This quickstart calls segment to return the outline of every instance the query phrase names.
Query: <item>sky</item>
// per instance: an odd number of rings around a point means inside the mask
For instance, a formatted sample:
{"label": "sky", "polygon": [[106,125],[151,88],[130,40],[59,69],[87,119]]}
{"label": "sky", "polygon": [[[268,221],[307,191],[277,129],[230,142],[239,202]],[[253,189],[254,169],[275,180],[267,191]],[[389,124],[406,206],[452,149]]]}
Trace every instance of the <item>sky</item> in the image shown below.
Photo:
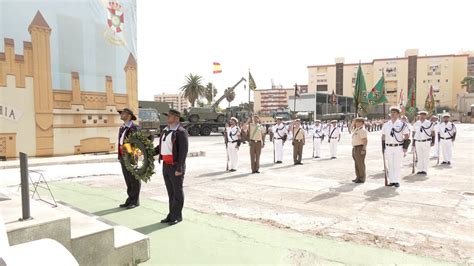
{"label": "sky", "polygon": [[[181,0],[165,1],[137,0],[138,46],[138,83],[140,100],[153,100],[153,95],[164,93],[176,93],[184,83],[186,75],[190,73],[201,75],[206,83],[212,81],[219,90],[218,97],[222,94],[225,88],[233,86],[242,77],[248,78],[249,68],[256,82],[257,89],[269,89],[272,83],[291,88],[295,83],[303,85],[308,83],[307,65],[333,64],[336,57],[345,57],[345,63],[368,62],[375,58],[403,56],[406,49],[419,49],[419,55],[451,54],[474,49],[473,0],[433,1],[416,0],[378,0],[335,0],[331,1],[303,0],[237,0]],[[236,99],[232,105],[248,101],[248,91],[241,84],[236,90]],[[212,75],[212,62],[221,62],[223,73]],[[225,99],[222,105],[227,106]]]}

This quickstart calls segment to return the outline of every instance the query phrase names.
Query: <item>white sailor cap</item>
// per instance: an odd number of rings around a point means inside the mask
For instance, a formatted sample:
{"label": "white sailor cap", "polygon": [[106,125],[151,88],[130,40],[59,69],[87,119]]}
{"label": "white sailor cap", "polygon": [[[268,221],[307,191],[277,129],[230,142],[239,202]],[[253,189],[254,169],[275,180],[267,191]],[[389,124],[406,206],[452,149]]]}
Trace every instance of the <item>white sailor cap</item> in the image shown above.
{"label": "white sailor cap", "polygon": [[238,123],[238,119],[235,117],[231,117],[230,120],[234,120],[237,124]]}
{"label": "white sailor cap", "polygon": [[445,113],[441,115],[443,116],[441,117],[450,117],[450,113]]}
{"label": "white sailor cap", "polygon": [[438,119],[438,116],[434,115],[433,116],[432,114],[431,119]]}
{"label": "white sailor cap", "polygon": [[339,121],[335,120],[331,120],[330,123],[337,123]]}
{"label": "white sailor cap", "polygon": [[317,119],[313,122],[319,122],[320,124],[321,120]]}
{"label": "white sailor cap", "polygon": [[418,115],[426,115],[429,113],[426,111],[422,110],[418,112]]}
{"label": "white sailor cap", "polygon": [[283,120],[283,117],[279,116],[275,117],[276,120]]}
{"label": "white sailor cap", "polygon": [[353,119],[356,121],[361,121],[365,122],[367,119],[368,118],[362,117],[357,117]]}
{"label": "white sailor cap", "polygon": [[393,111],[397,111],[399,114],[401,111],[401,109],[397,106],[392,106],[389,108],[390,112]]}

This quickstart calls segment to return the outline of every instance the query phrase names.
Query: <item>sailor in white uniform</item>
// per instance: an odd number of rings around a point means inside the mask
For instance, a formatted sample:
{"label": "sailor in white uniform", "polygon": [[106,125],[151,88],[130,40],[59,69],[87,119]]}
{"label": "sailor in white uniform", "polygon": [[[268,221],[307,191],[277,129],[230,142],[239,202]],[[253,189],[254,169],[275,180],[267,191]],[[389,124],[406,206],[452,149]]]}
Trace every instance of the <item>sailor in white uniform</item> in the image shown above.
{"label": "sailor in white uniform", "polygon": [[400,109],[396,106],[392,106],[390,109],[391,115],[389,120],[382,126],[382,150],[387,161],[388,175],[389,186],[399,187],[402,159],[406,153],[408,147],[410,143],[408,125],[399,119]]}
{"label": "sailor in white uniform", "polygon": [[313,139],[313,157],[316,158],[320,158],[321,156],[321,148],[322,142],[324,139],[324,132],[323,127],[320,120],[315,120],[315,123],[311,131],[311,132]]}
{"label": "sailor in white uniform", "polygon": [[434,114],[431,118],[431,122],[433,123],[435,136],[435,140],[433,148],[431,150],[431,157],[434,158],[438,158],[439,156],[439,124],[438,117],[435,115]]}
{"label": "sailor in white uniform", "polygon": [[227,137],[227,149],[229,160],[228,164],[228,168],[230,172],[233,172],[237,170],[238,160],[238,152],[241,142],[241,131],[239,127],[238,126],[238,122],[237,118],[233,117],[232,117],[229,122],[230,126],[226,129]]}
{"label": "sailor in white uniform", "polygon": [[327,129],[326,134],[328,137],[328,141],[330,145],[330,151],[331,159],[336,159],[337,155],[337,147],[341,137],[341,133],[340,129],[337,125],[337,120],[332,120],[330,125],[327,126]]}
{"label": "sailor in white uniform", "polygon": [[451,165],[453,141],[454,142],[455,141],[456,133],[456,128],[454,124],[450,121],[450,113],[446,113],[442,115],[443,121],[440,123],[439,128],[439,132],[440,144],[443,156],[443,162],[440,164],[446,164]]}
{"label": "sailor in white uniform", "polygon": [[272,128],[273,135],[273,139],[275,150],[274,148],[275,163],[279,163],[278,164],[282,163],[283,159],[283,150],[284,144],[287,138],[288,132],[287,126],[284,125],[282,117],[276,117],[277,123]]}
{"label": "sailor in white uniform", "polygon": [[414,126],[413,137],[415,149],[417,156],[417,163],[416,167],[418,171],[417,170],[417,174],[427,175],[429,161],[430,151],[430,147],[434,146],[435,138],[434,127],[434,123],[426,119],[428,113],[425,111],[419,111],[419,120],[415,122]]}

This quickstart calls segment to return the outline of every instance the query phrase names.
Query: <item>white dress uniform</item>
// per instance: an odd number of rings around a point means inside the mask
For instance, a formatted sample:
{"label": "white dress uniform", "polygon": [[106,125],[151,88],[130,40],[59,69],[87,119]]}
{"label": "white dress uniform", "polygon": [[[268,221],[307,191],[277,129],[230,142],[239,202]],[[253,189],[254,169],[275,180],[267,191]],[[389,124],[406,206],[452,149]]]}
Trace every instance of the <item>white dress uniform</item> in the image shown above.
{"label": "white dress uniform", "polygon": [[326,135],[328,136],[328,140],[330,145],[330,154],[331,158],[336,158],[337,156],[337,152],[338,140],[340,136],[341,133],[340,128],[331,124],[327,127]]}
{"label": "white dress uniform", "polygon": [[283,139],[288,133],[287,127],[282,123],[278,124],[277,124],[272,127],[274,146],[275,144],[275,159],[278,163],[283,161],[283,149],[284,143]]}
{"label": "white dress uniform", "polygon": [[443,156],[443,162],[445,162],[450,163],[452,158],[452,149],[454,138],[453,138],[456,132],[456,128],[454,124],[450,121],[446,122],[448,123],[443,122],[439,125],[440,137],[440,145],[442,150]]}
{"label": "white dress uniform", "polygon": [[237,169],[238,161],[238,149],[240,138],[240,128],[236,126],[232,126],[227,128],[227,138],[228,142],[227,146],[227,150],[229,158],[229,163],[228,168],[236,170]]}
{"label": "white dress uniform", "polygon": [[432,148],[431,157],[438,158],[439,156],[439,140],[438,136],[439,132],[439,122],[437,121],[432,123],[434,124],[433,125],[435,140],[434,146]]}
{"label": "white dress uniform", "polygon": [[404,135],[409,133],[408,125],[400,120],[393,122],[390,120],[384,124],[382,128],[382,133],[385,137],[385,155],[387,162],[388,173],[388,177],[389,183],[400,183],[400,179],[401,165],[404,153],[403,150]]}
{"label": "white dress uniform", "polygon": [[417,168],[418,172],[427,172],[428,167],[429,163],[430,149],[431,147],[432,137],[434,133],[434,123],[428,120],[423,121],[419,120],[414,123],[414,133],[415,149],[417,157]]}
{"label": "white dress uniform", "polygon": [[321,150],[322,140],[324,136],[324,132],[322,124],[319,124],[319,126],[314,125],[311,131],[311,132],[313,139],[314,146],[313,147],[313,151],[314,157],[318,157],[317,158],[321,157]]}

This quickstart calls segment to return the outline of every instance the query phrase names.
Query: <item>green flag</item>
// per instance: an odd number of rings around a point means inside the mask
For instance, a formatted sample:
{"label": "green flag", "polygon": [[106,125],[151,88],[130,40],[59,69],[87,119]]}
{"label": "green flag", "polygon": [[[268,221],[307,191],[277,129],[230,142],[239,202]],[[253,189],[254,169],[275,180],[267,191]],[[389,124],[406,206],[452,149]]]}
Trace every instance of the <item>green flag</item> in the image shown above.
{"label": "green flag", "polygon": [[256,90],[257,87],[253,78],[249,70],[249,86],[250,90]]}
{"label": "green flag", "polygon": [[372,89],[368,95],[368,103],[372,105],[376,105],[380,103],[385,103],[387,102],[387,98],[385,97],[383,89],[384,85],[384,76],[382,73],[382,76],[376,84]]}
{"label": "green flag", "polygon": [[368,105],[368,101],[367,96],[365,79],[362,70],[360,63],[358,69],[356,79],[354,93],[354,101],[355,113],[358,115],[360,111],[364,111],[365,113],[366,108]]}
{"label": "green flag", "polygon": [[412,87],[408,89],[408,94],[406,106],[406,112],[412,115],[414,115],[416,112],[416,82],[413,82]]}
{"label": "green flag", "polygon": [[434,114],[435,112],[435,101],[433,92],[433,88],[434,87],[430,86],[430,89],[428,93],[427,97],[425,101],[425,110],[430,114]]}

